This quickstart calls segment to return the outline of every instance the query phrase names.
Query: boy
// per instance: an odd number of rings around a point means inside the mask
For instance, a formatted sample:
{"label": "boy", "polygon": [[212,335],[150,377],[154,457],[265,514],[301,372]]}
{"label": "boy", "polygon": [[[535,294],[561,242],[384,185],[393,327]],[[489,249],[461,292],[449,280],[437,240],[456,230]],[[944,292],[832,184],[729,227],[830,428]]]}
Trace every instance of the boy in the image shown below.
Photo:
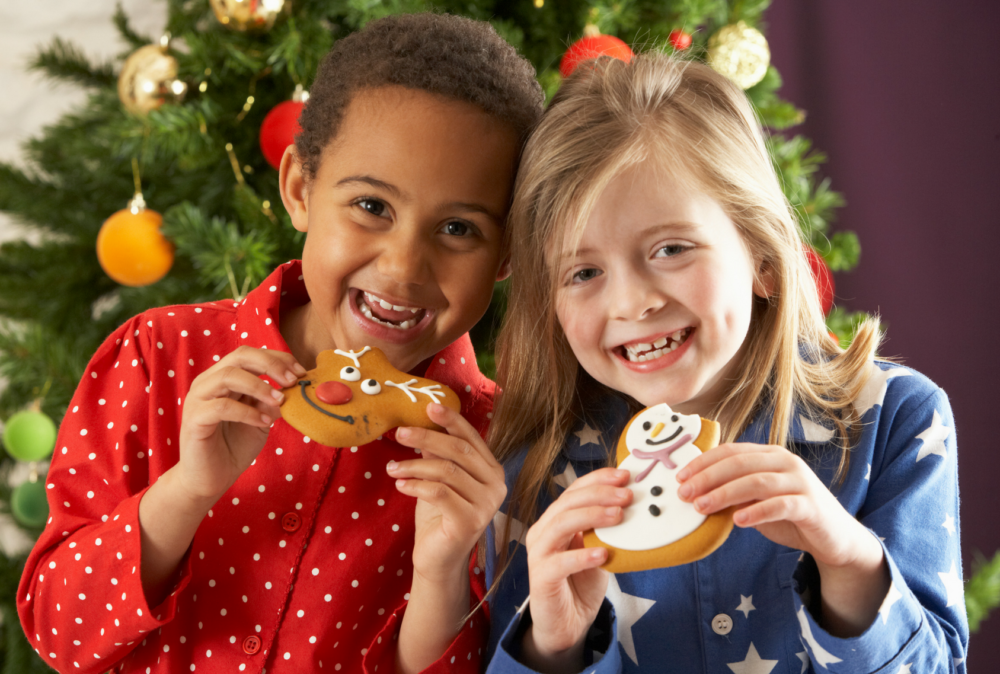
{"label": "boy", "polygon": [[[504,496],[503,474],[480,438],[487,426],[494,387],[478,371],[466,331],[484,314],[495,279],[504,277],[502,234],[519,148],[541,111],[542,95],[529,66],[485,24],[443,15],[386,17],[337,43],[320,68],[301,121],[303,132],[281,162],[281,193],[295,227],[307,234],[302,260],[283,265],[244,300],[152,310],[130,320],[108,339],[92,360],[64,421],[48,481],[52,517],[28,560],[18,595],[18,609],[28,638],[50,665],[63,671],[270,671],[417,671],[433,663],[444,672],[460,665],[476,671],[487,625],[479,613],[461,627],[461,619],[477,601],[469,587],[469,553]],[[362,448],[331,449],[310,443],[278,418],[282,387],[294,384],[325,348],[361,350],[365,345],[381,348],[397,368],[439,380],[460,394],[463,416],[431,404],[427,412],[448,434],[402,428]]]}

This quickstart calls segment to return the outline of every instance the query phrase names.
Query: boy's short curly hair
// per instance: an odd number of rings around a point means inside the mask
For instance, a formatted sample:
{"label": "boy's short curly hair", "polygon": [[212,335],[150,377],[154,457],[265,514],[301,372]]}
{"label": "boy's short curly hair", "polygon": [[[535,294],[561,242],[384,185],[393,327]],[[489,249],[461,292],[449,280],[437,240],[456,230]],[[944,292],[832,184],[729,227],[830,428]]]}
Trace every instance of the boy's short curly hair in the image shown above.
{"label": "boy's short curly hair", "polygon": [[476,105],[489,115],[511,126],[523,143],[541,115],[544,96],[531,63],[517,53],[488,23],[448,14],[421,13],[389,16],[370,23],[363,29],[338,40],[320,64],[309,98],[299,119],[302,130],[295,138],[296,150],[307,178],[315,178],[323,149],[336,135],[348,104],[357,90],[393,85],[429,92]]}

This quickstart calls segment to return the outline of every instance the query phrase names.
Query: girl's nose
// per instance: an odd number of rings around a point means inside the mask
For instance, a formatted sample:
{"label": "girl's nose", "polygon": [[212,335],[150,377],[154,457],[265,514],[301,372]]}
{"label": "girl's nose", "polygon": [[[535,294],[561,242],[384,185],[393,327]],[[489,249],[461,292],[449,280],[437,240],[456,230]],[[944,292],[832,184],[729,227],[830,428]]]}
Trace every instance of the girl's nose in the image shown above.
{"label": "girl's nose", "polygon": [[628,275],[619,273],[617,279],[613,282],[612,301],[615,308],[615,317],[624,320],[642,320],[654,314],[668,303],[668,298],[658,287],[640,274],[632,274]]}
{"label": "girl's nose", "polygon": [[429,243],[423,240],[420,236],[409,234],[405,232],[399,232],[388,236],[377,262],[377,270],[383,275],[402,285],[419,284],[423,283],[427,280],[429,267]]}

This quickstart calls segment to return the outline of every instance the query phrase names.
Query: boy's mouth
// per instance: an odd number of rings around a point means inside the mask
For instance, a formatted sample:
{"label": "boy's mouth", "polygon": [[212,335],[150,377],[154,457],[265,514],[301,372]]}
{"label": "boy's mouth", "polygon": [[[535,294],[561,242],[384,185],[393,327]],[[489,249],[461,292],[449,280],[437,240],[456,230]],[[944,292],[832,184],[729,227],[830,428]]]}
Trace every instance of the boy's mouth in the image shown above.
{"label": "boy's mouth", "polygon": [[690,326],[665,335],[652,342],[636,342],[619,346],[616,350],[620,356],[629,361],[635,363],[653,361],[669,354],[684,344],[693,330]]}
{"label": "boy's mouth", "polygon": [[425,308],[394,304],[367,291],[361,291],[357,293],[356,301],[358,309],[366,319],[393,330],[409,330],[418,324],[424,317],[427,312]]}

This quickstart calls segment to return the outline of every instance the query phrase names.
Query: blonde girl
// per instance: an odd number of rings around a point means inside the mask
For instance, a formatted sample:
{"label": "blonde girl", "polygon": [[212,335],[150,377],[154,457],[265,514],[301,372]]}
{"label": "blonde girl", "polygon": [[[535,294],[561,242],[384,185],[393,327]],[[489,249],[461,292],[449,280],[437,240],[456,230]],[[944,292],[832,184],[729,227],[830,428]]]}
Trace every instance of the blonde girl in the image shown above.
{"label": "blonde girl", "polygon": [[[629,62],[597,60],[564,83],[525,150],[508,231],[514,261],[510,303],[497,354],[503,395],[491,429],[491,444],[506,467],[509,497],[496,518],[487,556],[487,579],[493,588],[490,672],[751,672],[963,672],[967,640],[959,549],[956,451],[951,410],[944,392],[913,370],[874,359],[880,336],[875,322],[864,323],[846,351],[828,335],[797,227],[767,153],[761,129],[742,91],[706,66],[647,54]],[[721,422],[723,445],[691,462],[668,488],[705,515],[735,506],[734,531],[723,546],[702,561],[672,568],[613,575],[600,570],[607,551],[582,547],[581,532],[618,523],[632,498],[628,472],[613,468],[613,446],[631,412],[660,403]]]}

